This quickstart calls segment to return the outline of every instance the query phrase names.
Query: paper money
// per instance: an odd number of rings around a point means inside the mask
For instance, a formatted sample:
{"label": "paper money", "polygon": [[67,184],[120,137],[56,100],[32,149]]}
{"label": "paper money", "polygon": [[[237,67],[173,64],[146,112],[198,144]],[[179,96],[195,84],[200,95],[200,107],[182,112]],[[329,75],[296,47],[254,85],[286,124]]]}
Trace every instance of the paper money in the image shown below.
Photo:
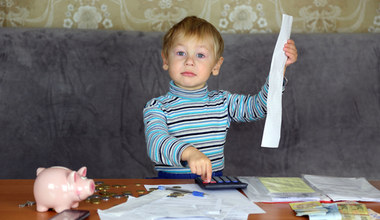
{"label": "paper money", "polygon": [[362,204],[356,203],[358,204],[343,203],[339,203],[338,206],[338,208],[341,214],[356,215],[368,215],[368,211],[365,205],[366,204]]}
{"label": "paper money", "polygon": [[311,201],[309,202],[303,202],[291,203],[289,204],[294,211],[296,212],[296,216],[313,215],[324,215],[326,214],[328,210],[323,207],[319,201]]}
{"label": "paper money", "polygon": [[380,220],[380,214],[376,212],[371,209],[367,209],[369,214],[372,219],[373,220]]}

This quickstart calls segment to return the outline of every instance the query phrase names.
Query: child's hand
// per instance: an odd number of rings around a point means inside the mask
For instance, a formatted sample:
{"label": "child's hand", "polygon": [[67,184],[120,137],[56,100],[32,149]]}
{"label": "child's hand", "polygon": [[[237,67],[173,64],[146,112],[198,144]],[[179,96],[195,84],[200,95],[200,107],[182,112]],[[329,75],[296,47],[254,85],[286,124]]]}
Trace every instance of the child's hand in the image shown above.
{"label": "child's hand", "polygon": [[298,56],[296,46],[295,47],[295,42],[292,40],[290,38],[284,46],[283,50],[284,50],[286,55],[288,58],[286,62],[285,67],[289,66],[291,64],[296,62]]}
{"label": "child's hand", "polygon": [[183,152],[181,158],[182,160],[187,161],[191,171],[193,173],[201,176],[202,180],[209,182],[211,181],[212,173],[212,168],[210,159],[204,154],[197,149],[193,147],[187,147]]}

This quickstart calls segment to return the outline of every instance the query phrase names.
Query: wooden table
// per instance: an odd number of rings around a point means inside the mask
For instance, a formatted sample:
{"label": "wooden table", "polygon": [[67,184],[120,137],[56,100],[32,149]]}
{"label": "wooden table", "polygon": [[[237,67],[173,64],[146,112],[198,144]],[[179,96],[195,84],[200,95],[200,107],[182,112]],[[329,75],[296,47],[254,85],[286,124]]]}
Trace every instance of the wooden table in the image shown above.
{"label": "wooden table", "polygon": [[[4,220],[11,219],[16,219],[20,220],[25,219],[37,219],[41,220],[48,219],[55,215],[55,211],[42,212],[42,213],[36,211],[36,205],[20,208],[18,204],[23,204],[27,201],[34,201],[33,190],[33,186],[34,180],[19,180],[11,179],[9,180],[0,180],[0,219]],[[174,180],[152,179],[100,179],[94,181],[102,181],[106,184],[113,185],[125,185],[126,188],[112,189],[114,191],[131,191],[134,196],[139,196],[138,190],[145,190],[144,184],[154,185],[165,184],[179,184],[194,183],[194,180]],[[287,203],[278,204],[256,203],[267,213],[263,214],[250,214],[248,220],[266,220],[270,219],[283,220],[299,220],[308,219],[308,217],[296,217],[294,212],[292,211]],[[83,201],[79,205],[78,209],[90,210],[90,215],[89,219],[99,219],[97,213],[97,209],[106,209],[126,201],[126,198],[117,199],[113,198],[108,201],[97,204],[93,204]],[[379,213],[380,213],[380,203],[365,203],[367,207]],[[380,181],[370,181],[374,186],[380,189]],[[138,183],[142,185],[135,185]]]}

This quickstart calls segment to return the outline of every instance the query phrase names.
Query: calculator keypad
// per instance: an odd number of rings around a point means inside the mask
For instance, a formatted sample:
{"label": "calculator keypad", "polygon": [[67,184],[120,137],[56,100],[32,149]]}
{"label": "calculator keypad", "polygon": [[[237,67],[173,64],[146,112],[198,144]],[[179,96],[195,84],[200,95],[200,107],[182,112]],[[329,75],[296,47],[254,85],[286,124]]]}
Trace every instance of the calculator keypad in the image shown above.
{"label": "calculator keypad", "polygon": [[229,176],[213,176],[211,182],[209,183],[205,182],[199,177],[196,178],[195,181],[199,186],[205,189],[233,189],[246,188],[247,186],[247,184],[240,181],[237,177]]}

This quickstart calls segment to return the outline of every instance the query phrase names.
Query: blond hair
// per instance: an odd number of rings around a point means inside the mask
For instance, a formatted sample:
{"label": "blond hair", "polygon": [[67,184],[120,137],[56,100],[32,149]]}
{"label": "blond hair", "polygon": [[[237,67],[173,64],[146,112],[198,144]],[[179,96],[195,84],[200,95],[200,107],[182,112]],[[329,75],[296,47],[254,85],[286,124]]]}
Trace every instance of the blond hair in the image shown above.
{"label": "blond hair", "polygon": [[210,23],[204,19],[193,16],[188,16],[181,21],[170,28],[168,32],[164,35],[163,40],[163,47],[162,51],[164,56],[168,58],[168,52],[178,37],[197,37],[198,39],[202,39],[206,37],[210,37],[213,39],[214,47],[214,53],[217,60],[222,56],[224,48],[224,42],[222,37],[218,30]]}

